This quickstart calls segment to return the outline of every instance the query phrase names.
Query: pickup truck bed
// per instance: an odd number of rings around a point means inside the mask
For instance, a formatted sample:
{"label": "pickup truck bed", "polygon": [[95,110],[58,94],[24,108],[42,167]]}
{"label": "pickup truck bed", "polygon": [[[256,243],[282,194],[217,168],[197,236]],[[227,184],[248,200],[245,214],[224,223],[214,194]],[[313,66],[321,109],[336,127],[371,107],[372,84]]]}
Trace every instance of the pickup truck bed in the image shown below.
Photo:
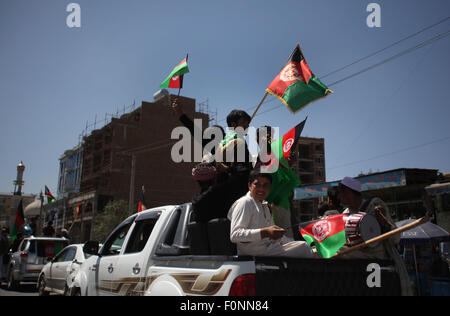
{"label": "pickup truck bed", "polygon": [[[192,205],[188,203],[180,206],[168,206],[142,212],[128,218],[114,230],[105,242],[99,254],[94,253],[83,265],[75,283],[82,295],[228,295],[288,296],[313,295],[401,295],[399,278],[393,267],[393,263],[388,261],[333,259],[301,259],[265,257],[237,256],[235,245],[229,240],[230,224],[227,219],[216,219],[206,223],[197,223],[192,220]],[[116,249],[114,240],[120,240]]]}
{"label": "pickup truck bed", "polygon": [[[226,263],[237,263],[254,262],[255,272],[255,295],[260,296],[397,296],[401,295],[401,290],[399,276],[395,271],[393,262],[385,260],[355,260],[333,259],[304,259],[242,256],[199,256],[187,255],[185,256],[154,257],[154,267],[165,268],[178,268],[182,270],[191,271],[208,269],[217,270]],[[366,282],[373,270],[368,270],[368,266],[374,263],[380,265],[380,287],[369,287]]]}

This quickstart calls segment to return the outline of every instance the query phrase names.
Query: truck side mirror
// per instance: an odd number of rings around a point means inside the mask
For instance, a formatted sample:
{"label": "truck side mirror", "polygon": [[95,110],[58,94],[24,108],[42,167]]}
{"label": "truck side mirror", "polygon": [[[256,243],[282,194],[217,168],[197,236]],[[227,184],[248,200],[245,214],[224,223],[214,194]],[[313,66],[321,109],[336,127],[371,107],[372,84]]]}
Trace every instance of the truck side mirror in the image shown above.
{"label": "truck side mirror", "polygon": [[83,252],[86,254],[91,255],[98,255],[99,249],[99,242],[97,241],[88,241],[84,244],[83,248]]}

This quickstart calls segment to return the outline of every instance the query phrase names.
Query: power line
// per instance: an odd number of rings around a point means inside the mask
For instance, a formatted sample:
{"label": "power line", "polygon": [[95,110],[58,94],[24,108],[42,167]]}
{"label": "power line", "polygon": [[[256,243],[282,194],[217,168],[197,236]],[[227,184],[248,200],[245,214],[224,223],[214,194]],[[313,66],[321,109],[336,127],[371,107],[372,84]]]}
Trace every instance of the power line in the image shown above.
{"label": "power line", "polygon": [[[436,36],[423,42],[422,42],[415,46],[405,50],[380,62],[365,68],[357,72],[336,81],[327,86],[330,87],[345,81],[363,73],[373,69],[395,59],[401,57],[418,49],[436,42],[450,35],[450,31],[447,31]],[[255,116],[261,115],[267,113],[276,109],[285,106],[282,104],[268,110],[258,113]],[[263,103],[272,102],[274,100],[270,100]],[[273,99],[276,100],[276,98]]]}
{"label": "power line", "polygon": [[335,73],[345,69],[360,62],[376,55],[406,40],[416,36],[421,33],[438,25],[441,24],[450,19],[450,17],[447,17],[435,23],[422,29],[417,32],[403,38],[383,48],[372,53],[353,62],[328,73],[320,77],[319,79],[322,79],[327,77]]}
{"label": "power line", "polygon": [[354,77],[367,71],[375,68],[395,59],[401,57],[418,49],[433,43],[449,35],[450,35],[450,31],[447,31],[436,36],[413,47],[412,47],[401,52],[382,61],[361,70],[353,74],[336,81],[328,85],[330,86],[330,87]]}
{"label": "power line", "polygon": [[340,168],[357,164],[381,158],[395,154],[404,152],[423,147],[440,142],[446,141],[450,139],[450,136],[447,137],[428,142],[408,147],[395,151],[375,156],[371,158],[361,160],[348,163],[331,167],[325,169],[328,170],[336,169]]}

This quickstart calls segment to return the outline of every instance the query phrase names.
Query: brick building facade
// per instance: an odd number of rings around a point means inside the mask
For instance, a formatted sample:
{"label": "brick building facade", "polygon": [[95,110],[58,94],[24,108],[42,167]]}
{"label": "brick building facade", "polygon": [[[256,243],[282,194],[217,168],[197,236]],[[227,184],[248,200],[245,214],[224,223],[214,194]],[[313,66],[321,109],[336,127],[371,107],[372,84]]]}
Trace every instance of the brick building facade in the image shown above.
{"label": "brick building facade", "polygon": [[[200,190],[190,174],[196,162],[186,162],[176,163],[171,160],[171,153],[172,147],[179,139],[171,139],[172,130],[176,127],[182,125],[174,115],[167,98],[165,97],[152,103],[144,101],[139,108],[118,118],[113,118],[111,122],[100,129],[92,131],[90,135],[84,138],[82,172],[80,188],[80,192],[69,196],[67,206],[67,222],[69,226],[73,224],[72,233],[80,242],[90,238],[93,228],[92,221],[96,214],[103,210],[109,200],[124,200],[129,202],[130,214],[136,211],[141,189],[144,185],[147,208],[188,202]],[[185,114],[192,119],[201,119],[203,128],[208,127],[209,118],[207,114],[195,112],[195,99],[180,96],[179,101]],[[75,220],[73,211],[80,205],[80,214]]]}

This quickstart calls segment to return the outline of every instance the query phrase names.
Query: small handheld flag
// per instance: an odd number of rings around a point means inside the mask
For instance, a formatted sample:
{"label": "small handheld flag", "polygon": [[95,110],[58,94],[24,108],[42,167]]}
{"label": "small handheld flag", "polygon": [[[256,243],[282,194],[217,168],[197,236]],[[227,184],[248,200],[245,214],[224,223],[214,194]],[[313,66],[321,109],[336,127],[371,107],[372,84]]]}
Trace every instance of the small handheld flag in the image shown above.
{"label": "small handheld flag", "polygon": [[[294,188],[301,184],[300,180],[294,171],[290,169],[288,161],[289,157],[294,150],[296,145],[297,144],[307,119],[304,120],[284,135],[271,143],[271,151],[273,155],[269,164],[266,168],[272,175],[272,184],[270,192],[266,200],[269,202],[286,209],[289,209],[290,205],[289,198],[292,195]],[[278,161],[278,167],[276,171],[272,173],[273,167]]]}
{"label": "small handheld flag", "polygon": [[345,225],[347,216],[344,214],[339,214],[326,217],[318,221],[313,222],[304,227],[299,230],[302,236],[310,246],[314,243],[318,254],[324,258],[331,258],[346,244]]}
{"label": "small handheld flag", "polygon": [[188,56],[186,56],[186,58],[181,61],[172,71],[166,79],[161,83],[160,88],[177,88],[181,89],[183,85],[183,78],[184,74],[189,73],[188,65],[187,64]]}
{"label": "small handheld flag", "polygon": [[298,43],[288,60],[288,61],[281,71],[268,87],[266,91],[276,97],[294,113],[304,108],[307,104],[327,95],[328,93],[333,92],[326,87],[312,72],[306,62]]}

